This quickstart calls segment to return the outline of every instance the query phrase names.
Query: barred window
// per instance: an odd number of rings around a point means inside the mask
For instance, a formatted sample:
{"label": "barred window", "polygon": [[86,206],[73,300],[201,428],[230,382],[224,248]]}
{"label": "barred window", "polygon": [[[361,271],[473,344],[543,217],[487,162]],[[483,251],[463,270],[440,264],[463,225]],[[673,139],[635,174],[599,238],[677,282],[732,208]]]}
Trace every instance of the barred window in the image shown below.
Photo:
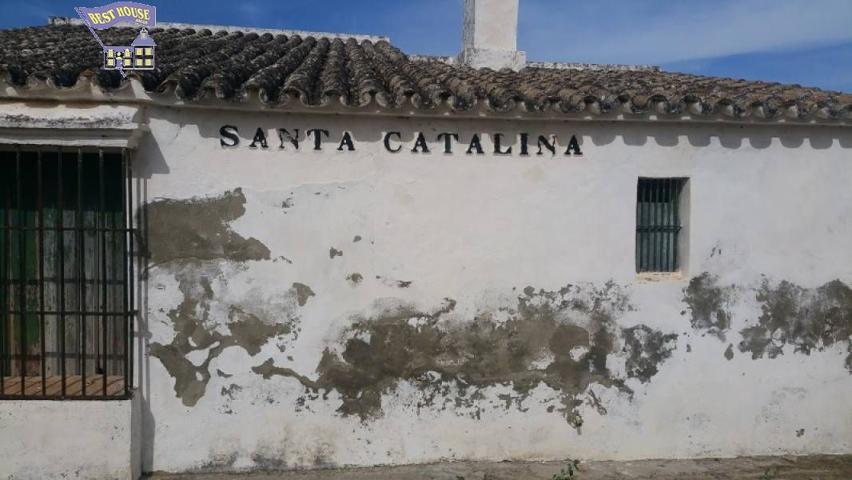
{"label": "barred window", "polygon": [[127,398],[132,387],[133,281],[131,212],[132,202],[129,162],[126,153],[119,150],[61,150],[55,147],[21,148],[0,146],[0,307],[0,398],[49,398],[104,399]]}
{"label": "barred window", "polygon": [[682,178],[640,178],[638,182],[637,197],[636,258],[637,272],[676,272],[680,268],[678,260],[681,225],[681,193],[688,179]]}

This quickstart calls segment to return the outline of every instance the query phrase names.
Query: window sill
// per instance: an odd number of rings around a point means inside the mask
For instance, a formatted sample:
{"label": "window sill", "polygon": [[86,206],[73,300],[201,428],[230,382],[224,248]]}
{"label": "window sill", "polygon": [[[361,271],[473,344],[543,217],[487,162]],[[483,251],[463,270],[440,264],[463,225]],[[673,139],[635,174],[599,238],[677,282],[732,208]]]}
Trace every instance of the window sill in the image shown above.
{"label": "window sill", "polygon": [[678,271],[679,272],[647,272],[637,273],[636,280],[641,283],[678,282],[684,280],[685,277],[682,272]]}

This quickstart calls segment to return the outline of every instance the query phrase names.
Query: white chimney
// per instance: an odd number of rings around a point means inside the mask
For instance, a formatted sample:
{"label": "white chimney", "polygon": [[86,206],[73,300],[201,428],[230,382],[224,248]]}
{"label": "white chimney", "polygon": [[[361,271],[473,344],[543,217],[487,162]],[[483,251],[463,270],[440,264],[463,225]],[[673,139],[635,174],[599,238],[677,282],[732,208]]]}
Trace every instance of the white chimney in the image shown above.
{"label": "white chimney", "polygon": [[463,42],[463,49],[459,56],[460,63],[476,68],[488,67],[497,70],[504,68],[518,70],[524,67],[526,63],[526,53],[517,51],[517,39],[519,0],[465,0]]}

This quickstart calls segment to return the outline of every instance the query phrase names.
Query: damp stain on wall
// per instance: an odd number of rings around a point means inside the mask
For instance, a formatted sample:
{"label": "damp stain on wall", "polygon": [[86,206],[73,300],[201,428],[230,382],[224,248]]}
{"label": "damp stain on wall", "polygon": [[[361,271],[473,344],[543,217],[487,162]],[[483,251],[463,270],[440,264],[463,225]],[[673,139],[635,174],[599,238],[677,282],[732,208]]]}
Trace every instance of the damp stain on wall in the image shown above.
{"label": "damp stain on wall", "polygon": [[[503,408],[517,408],[525,412],[524,403],[536,386],[547,386],[556,392],[560,406],[548,410],[560,412],[567,422],[579,430],[583,422],[580,407],[591,397],[592,384],[614,389],[629,397],[633,392],[626,384],[627,377],[648,383],[674,348],[675,334],[663,334],[643,325],[621,331],[615,320],[630,307],[624,291],[612,282],[602,287],[569,285],[557,291],[536,290],[527,286],[514,304],[479,311],[471,318],[462,318],[456,311],[456,301],[449,299],[431,309],[421,309],[403,302],[386,300],[377,303],[370,313],[355,316],[337,344],[326,349],[316,369],[316,380],[287,368],[277,367],[273,358],[252,370],[267,379],[277,375],[297,379],[309,392],[336,391],[340,397],[339,413],[345,416],[356,416],[365,422],[382,415],[382,397],[395,391],[400,382],[409,382],[419,390],[418,408],[433,408],[446,406],[471,407],[478,413],[485,388],[508,385],[514,393],[503,399]],[[625,357],[628,365],[626,376],[616,374],[608,367],[608,358],[619,355]]]}
{"label": "damp stain on wall", "polygon": [[658,373],[660,365],[671,356],[676,347],[677,335],[656,331],[644,325],[639,325],[631,328],[624,329],[623,333],[624,343],[624,351],[629,354],[626,360],[626,367],[628,376],[637,378],[644,383],[648,383]]}
{"label": "damp stain on wall", "polygon": [[[731,328],[732,316],[731,312],[736,303],[747,301],[743,292],[754,291],[755,306],[760,310],[756,320],[744,319],[748,326],[739,330],[741,341],[737,344],[739,352],[751,354],[752,359],[766,358],[773,359],[783,354],[786,346],[794,353],[809,355],[814,351],[822,351],[836,344],[846,343],[848,355],[845,360],[845,368],[852,374],[852,288],[840,280],[834,280],[815,288],[805,288],[785,280],[774,282],[764,277],[757,288],[750,286],[722,286],[715,275],[705,272],[691,280],[688,287],[684,289],[684,301],[691,316],[692,328],[699,332],[714,334],[724,341]],[[730,361],[734,358],[734,343],[728,346],[723,356]]]}
{"label": "damp stain on wall", "polygon": [[735,299],[735,286],[720,286],[718,276],[705,272],[689,280],[689,285],[683,291],[684,295],[683,300],[687,308],[682,314],[686,315],[689,311],[692,328],[698,331],[705,332],[717,336],[723,341],[731,324],[730,306]]}
{"label": "damp stain on wall", "polygon": [[[149,347],[150,354],[161,362],[175,382],[174,388],[176,395],[187,406],[194,406],[204,394],[211,377],[210,364],[227,348],[240,347],[253,357],[260,353],[261,347],[274,338],[293,333],[293,324],[281,323],[279,319],[262,319],[257,315],[248,311],[246,306],[230,305],[224,328],[210,317],[215,295],[212,280],[221,273],[216,265],[206,265],[199,262],[190,262],[179,267],[175,273],[183,299],[179,305],[168,312],[175,335],[169,344],[151,343]],[[205,352],[204,359],[200,364],[193,363],[188,356],[194,352]]]}
{"label": "damp stain on wall", "polygon": [[757,324],[741,330],[742,341],[739,345],[739,351],[751,353],[754,360],[762,357],[775,358],[782,354],[785,346],[791,346],[794,352],[809,355],[813,351],[821,351],[838,343],[846,342],[849,354],[844,364],[852,374],[852,288],[839,280],[834,280],[816,288],[804,288],[785,280],[774,285],[765,277],[756,295],[761,311]]}
{"label": "damp stain on wall", "polygon": [[154,201],[147,205],[146,209],[149,220],[147,236],[148,240],[148,254],[151,262],[156,265],[181,260],[227,260],[241,262],[252,260],[269,260],[271,251],[256,238],[245,238],[232,230],[229,223],[245,215],[246,199],[241,189],[238,188],[217,197],[194,198],[186,200],[167,199]]}
{"label": "damp stain on wall", "polygon": [[315,292],[308,286],[298,282],[292,284],[292,291],[296,297],[299,306],[305,306],[309,299],[316,296]]}
{"label": "damp stain on wall", "polygon": [[298,318],[294,312],[316,294],[306,284],[294,283],[290,289],[282,293],[283,300],[273,305],[253,298],[224,302],[224,291],[229,280],[223,270],[227,265],[243,265],[249,261],[270,259],[270,250],[257,239],[243,237],[231,228],[230,223],[244,215],[246,199],[240,188],[215,197],[195,198],[184,200],[157,200],[146,206],[149,221],[147,253],[154,267],[159,268],[174,276],[183,297],[179,304],[167,312],[174,334],[169,343],[152,342],[149,346],[149,353],[161,362],[175,382],[174,388],[176,395],[187,406],[195,406],[204,395],[211,376],[210,364],[226,349],[233,347],[241,348],[251,356],[257,355],[265,344],[276,338],[296,335]]}

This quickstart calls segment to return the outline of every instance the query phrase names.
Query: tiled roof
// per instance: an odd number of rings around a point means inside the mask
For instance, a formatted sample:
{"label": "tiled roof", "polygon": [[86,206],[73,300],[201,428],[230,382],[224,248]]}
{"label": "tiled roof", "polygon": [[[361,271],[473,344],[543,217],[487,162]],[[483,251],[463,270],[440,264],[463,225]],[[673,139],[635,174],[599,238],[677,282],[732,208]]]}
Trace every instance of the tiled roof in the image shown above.
{"label": "tiled roof", "polygon": [[[156,68],[152,71],[130,73],[157,99],[175,95],[185,103],[211,99],[237,103],[256,97],[267,106],[284,107],[291,105],[372,108],[431,110],[445,107],[455,111],[481,109],[492,112],[529,112],[568,115],[572,113],[710,117],[738,120],[747,118],[796,120],[848,124],[852,119],[852,95],[792,85],[671,73],[650,69],[578,69],[527,67],[519,72],[474,69],[437,60],[413,59],[386,41],[326,38],[171,28],[150,31],[156,42]],[[71,87],[83,79],[92,81],[105,90],[119,89],[127,82],[116,72],[102,71],[101,49],[85,27],[77,25],[55,25],[0,31],[0,78],[20,87],[44,82],[56,88]],[[107,45],[131,44],[138,31],[122,28],[102,31],[100,36]]]}

